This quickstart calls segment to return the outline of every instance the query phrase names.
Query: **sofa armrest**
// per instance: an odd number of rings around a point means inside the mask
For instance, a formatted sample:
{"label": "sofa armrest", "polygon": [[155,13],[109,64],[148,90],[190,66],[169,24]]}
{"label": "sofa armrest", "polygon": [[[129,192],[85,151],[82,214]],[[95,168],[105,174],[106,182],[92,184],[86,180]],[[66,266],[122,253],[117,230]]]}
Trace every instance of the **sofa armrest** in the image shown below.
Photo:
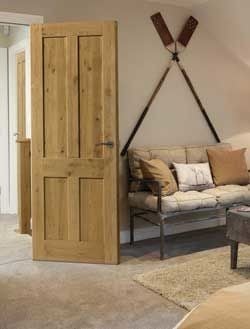
{"label": "sofa armrest", "polygon": [[162,209],[161,201],[162,195],[162,182],[157,180],[145,179],[139,179],[131,178],[129,179],[130,183],[136,182],[134,183],[143,184],[147,184],[149,183],[155,185],[157,192],[157,211],[160,213]]}

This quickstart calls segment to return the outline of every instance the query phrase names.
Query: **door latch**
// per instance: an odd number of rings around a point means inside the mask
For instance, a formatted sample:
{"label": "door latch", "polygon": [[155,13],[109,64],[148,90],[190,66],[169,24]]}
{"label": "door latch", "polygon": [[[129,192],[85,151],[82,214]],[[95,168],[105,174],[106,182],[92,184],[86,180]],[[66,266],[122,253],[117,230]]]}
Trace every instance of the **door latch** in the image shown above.
{"label": "door latch", "polygon": [[112,141],[107,141],[105,142],[97,143],[96,146],[106,146],[110,148],[113,148],[114,146],[114,142]]}

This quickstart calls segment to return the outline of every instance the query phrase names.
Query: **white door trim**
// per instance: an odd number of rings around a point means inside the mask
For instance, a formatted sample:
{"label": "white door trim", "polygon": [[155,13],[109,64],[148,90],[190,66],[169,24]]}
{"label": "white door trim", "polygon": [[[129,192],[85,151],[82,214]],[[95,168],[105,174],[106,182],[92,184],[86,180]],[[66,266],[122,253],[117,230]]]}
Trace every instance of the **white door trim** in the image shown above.
{"label": "white door trim", "polygon": [[[23,40],[18,43],[10,47],[9,48],[9,158],[10,178],[9,180],[10,184],[10,188],[9,209],[8,213],[15,214],[17,213],[17,157],[17,147],[15,134],[17,131],[17,75],[17,69],[16,58],[17,54],[23,51],[25,52],[25,58],[27,58],[28,49],[28,40]],[[25,75],[27,75],[27,59],[26,60]],[[26,102],[26,113],[29,112]],[[27,97],[27,83],[26,85],[26,99]],[[30,89],[30,85],[28,88]]]}
{"label": "white door trim", "polygon": [[[1,154],[8,159],[8,170],[5,174],[8,178],[8,185],[4,190],[9,192],[4,195],[1,195],[1,200],[4,201],[4,208],[1,212],[8,213],[17,213],[17,168],[16,164],[17,152],[13,134],[16,130],[17,115],[16,110],[16,105],[12,101],[12,106],[10,105],[8,110],[9,114],[5,119],[4,125],[8,127],[9,143],[9,152],[6,151],[6,154]],[[28,39],[27,41],[11,47],[9,55],[9,66],[10,72],[12,67],[12,71],[9,75],[10,79],[9,80],[9,101],[16,97],[16,90],[15,81],[10,82],[11,78],[16,77],[16,69],[15,54],[23,49],[26,51],[26,119],[26,126],[27,136],[30,137],[31,131],[30,123],[31,121],[31,94],[30,71],[30,43]],[[24,25],[28,26],[32,24],[42,24],[44,20],[43,16],[22,14],[7,12],[0,12],[0,24],[11,24]]]}
{"label": "white door trim", "polygon": [[0,12],[0,23],[7,23],[12,24],[27,25],[43,23],[44,21],[44,20],[43,16],[35,15],[21,14],[17,13],[5,12]]}
{"label": "white door trim", "polygon": [[8,86],[7,82],[8,82],[8,48],[0,48],[0,69],[1,73],[0,80],[0,147],[2,156],[1,157],[0,183],[0,212],[5,213],[8,211],[9,207],[9,140],[8,117]]}

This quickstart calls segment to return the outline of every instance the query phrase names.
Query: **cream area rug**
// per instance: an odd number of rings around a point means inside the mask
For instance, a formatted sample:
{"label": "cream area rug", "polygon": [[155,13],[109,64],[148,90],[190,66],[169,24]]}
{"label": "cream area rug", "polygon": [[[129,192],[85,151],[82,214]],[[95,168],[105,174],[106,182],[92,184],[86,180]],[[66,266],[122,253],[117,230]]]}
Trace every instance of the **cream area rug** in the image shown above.
{"label": "cream area rug", "polygon": [[189,255],[188,260],[183,263],[171,265],[149,272],[147,272],[137,275],[134,279],[145,287],[161,295],[176,304],[190,311],[196,306],[202,302],[210,295],[222,288],[250,281],[250,246],[241,245],[239,249],[238,269],[234,270],[230,270],[230,247],[225,247],[199,253],[199,255]]}

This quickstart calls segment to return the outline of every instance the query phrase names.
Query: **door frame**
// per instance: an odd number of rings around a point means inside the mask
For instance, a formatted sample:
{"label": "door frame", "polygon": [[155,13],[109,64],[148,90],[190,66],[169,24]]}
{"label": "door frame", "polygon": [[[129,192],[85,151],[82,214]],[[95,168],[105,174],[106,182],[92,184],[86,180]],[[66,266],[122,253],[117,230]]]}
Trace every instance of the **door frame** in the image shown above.
{"label": "door frame", "polygon": [[44,17],[43,16],[35,15],[31,15],[19,13],[5,12],[0,12],[0,23],[12,24],[21,25],[26,25],[28,26],[32,24],[37,24],[41,23],[41,25],[44,21]]}
{"label": "door frame", "polygon": [[0,104],[1,122],[0,120],[1,136],[0,142],[1,154],[5,155],[1,159],[0,184],[1,189],[0,194],[1,198],[0,205],[0,212],[2,213],[6,211],[9,207],[8,199],[9,191],[9,179],[7,174],[9,173],[9,163],[8,159],[9,149],[9,144],[8,113],[8,57],[8,53],[7,48],[0,47],[0,66],[4,68],[1,70],[0,85]]}
{"label": "door frame", "polygon": [[[6,185],[6,193],[1,195],[1,204],[4,206],[1,210],[2,213],[17,213],[17,185],[16,181],[17,175],[17,168],[16,164],[17,150],[13,136],[13,134],[16,130],[16,113],[8,104],[7,113],[5,117],[5,126],[8,127],[8,139],[9,137],[8,147],[2,157],[7,160],[6,168],[8,168],[8,172],[6,174],[8,177],[8,181]],[[29,42],[24,43],[19,43],[15,50],[9,52],[9,62],[15,62],[16,52],[23,50],[25,50],[27,59],[26,70],[26,128],[28,137],[30,137],[31,131],[31,85],[30,80],[31,76],[30,69],[30,47]],[[44,16],[16,13],[6,12],[0,12],[0,24],[24,25],[29,26],[32,24],[39,24],[44,22]],[[14,87],[14,83],[12,80],[12,91],[8,85],[9,100],[13,94],[14,95],[16,88]],[[12,72],[13,75],[16,76],[16,72]],[[11,65],[15,68],[15,63]]]}

